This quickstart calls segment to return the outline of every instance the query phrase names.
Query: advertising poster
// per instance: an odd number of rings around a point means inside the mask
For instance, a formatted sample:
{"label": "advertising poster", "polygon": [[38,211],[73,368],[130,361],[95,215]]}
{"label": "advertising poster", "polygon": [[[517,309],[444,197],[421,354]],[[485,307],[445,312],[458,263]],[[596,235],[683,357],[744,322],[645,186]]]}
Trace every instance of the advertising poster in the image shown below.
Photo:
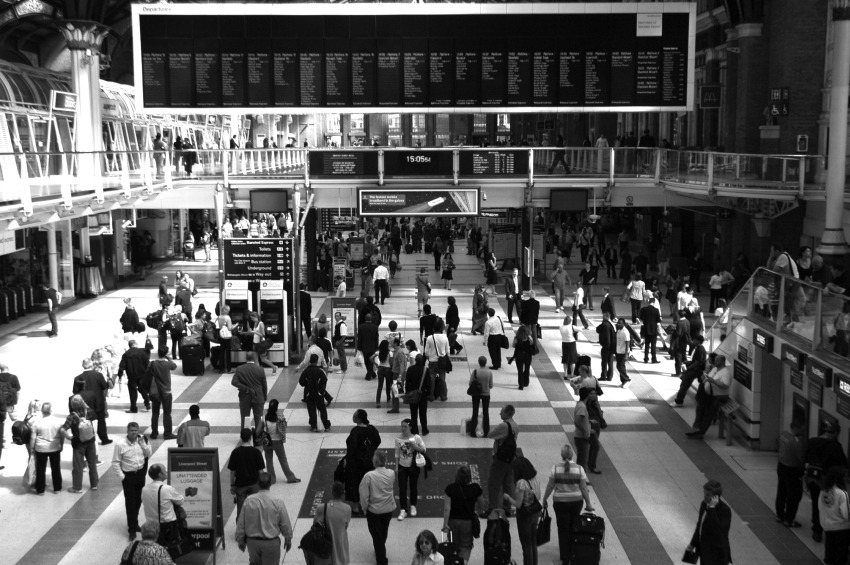
{"label": "advertising poster", "polygon": [[346,333],[345,348],[354,348],[355,344],[356,320],[356,298],[343,298],[331,297],[332,311],[332,327],[335,328],[336,324],[336,313],[340,312],[344,318],[345,323],[347,328]]}
{"label": "advertising poster", "polygon": [[347,259],[344,257],[333,257],[333,290],[336,291],[340,283],[345,280],[346,276],[346,271]]}
{"label": "advertising poster", "polygon": [[360,188],[358,192],[358,212],[360,216],[453,216],[462,217],[477,216],[479,212],[479,188],[463,189],[407,189],[403,190],[393,189],[370,189]]}

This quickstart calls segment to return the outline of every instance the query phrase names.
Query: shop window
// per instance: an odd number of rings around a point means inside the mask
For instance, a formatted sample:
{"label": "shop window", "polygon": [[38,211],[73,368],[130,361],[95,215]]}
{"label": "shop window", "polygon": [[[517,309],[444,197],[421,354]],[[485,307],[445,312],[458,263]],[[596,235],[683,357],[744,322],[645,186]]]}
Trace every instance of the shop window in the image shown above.
{"label": "shop window", "polygon": [[510,114],[497,114],[497,131],[502,132],[510,132]]}
{"label": "shop window", "polygon": [[340,114],[326,114],[326,131],[329,133],[341,133]]}
{"label": "shop window", "polygon": [[388,114],[388,129],[391,134],[401,134],[401,114]]}
{"label": "shop window", "polygon": [[487,134],[487,114],[473,114],[473,133],[478,134]]}
{"label": "shop window", "polygon": [[365,121],[364,114],[360,113],[360,114],[350,114],[351,132],[363,132],[365,129]]}

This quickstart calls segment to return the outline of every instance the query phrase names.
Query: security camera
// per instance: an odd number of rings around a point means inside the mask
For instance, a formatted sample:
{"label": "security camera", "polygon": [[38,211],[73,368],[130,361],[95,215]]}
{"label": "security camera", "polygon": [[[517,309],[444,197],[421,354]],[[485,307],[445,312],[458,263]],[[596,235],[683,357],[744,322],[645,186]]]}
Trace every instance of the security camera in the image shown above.
{"label": "security camera", "polygon": [[488,197],[487,196],[486,192],[482,192],[482,198],[485,202],[486,201]]}

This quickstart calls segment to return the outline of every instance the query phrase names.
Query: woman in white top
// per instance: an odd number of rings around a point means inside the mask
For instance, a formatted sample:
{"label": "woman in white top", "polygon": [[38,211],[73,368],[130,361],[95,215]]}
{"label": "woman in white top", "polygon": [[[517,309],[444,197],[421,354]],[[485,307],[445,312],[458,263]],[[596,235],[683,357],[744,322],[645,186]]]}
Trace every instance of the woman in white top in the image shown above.
{"label": "woman in white top", "polygon": [[[396,473],[399,483],[399,498],[401,509],[397,519],[400,521],[404,520],[408,514],[413,517],[417,516],[416,504],[418,500],[418,480],[420,472],[420,465],[417,465],[417,457],[421,460],[422,466],[424,466],[424,454],[426,449],[423,439],[418,435],[411,433],[411,420],[407,418],[401,421],[401,434],[395,438],[395,456],[397,464]],[[408,485],[410,489],[409,501],[408,498]]]}
{"label": "woman in white top", "polygon": [[722,298],[723,280],[718,268],[709,279],[710,295],[710,303],[709,310],[714,311],[717,305],[717,301]]}
{"label": "woman in white top", "polygon": [[632,275],[632,281],[628,284],[627,289],[631,306],[632,318],[632,324],[638,323],[640,311],[643,303],[645,288],[645,283],[640,279],[638,274],[636,273]]}
{"label": "woman in white top", "polygon": [[578,359],[576,344],[576,336],[579,329],[572,322],[572,317],[566,314],[563,324],[560,329],[562,344],[562,362],[564,369],[564,378],[569,379],[573,373],[573,368]]}
{"label": "woman in white top", "polygon": [[220,346],[217,351],[220,356],[218,373],[230,372],[231,368],[230,351],[231,350],[230,341],[232,337],[233,328],[233,324],[229,315],[230,307],[225,305],[220,310],[221,313],[216,320],[216,327],[219,331],[219,340]]}
{"label": "woman in white top", "polygon": [[444,563],[444,557],[438,551],[438,545],[435,535],[429,530],[423,530],[417,537],[415,543],[415,550],[411,565],[440,565]]}
{"label": "woman in white top", "polygon": [[253,349],[256,355],[258,363],[272,369],[273,371],[277,372],[277,367],[268,360],[268,347],[262,343],[266,340],[266,329],[264,323],[259,319],[259,315],[255,312],[251,312],[249,316],[251,332],[253,335]]}

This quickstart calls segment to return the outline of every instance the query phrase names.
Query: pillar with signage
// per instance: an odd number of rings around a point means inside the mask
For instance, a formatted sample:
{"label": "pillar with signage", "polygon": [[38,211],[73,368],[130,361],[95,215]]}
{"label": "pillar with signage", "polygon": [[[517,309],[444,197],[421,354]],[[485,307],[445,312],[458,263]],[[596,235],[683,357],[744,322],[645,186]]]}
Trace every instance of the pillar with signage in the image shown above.
{"label": "pillar with signage", "polygon": [[274,363],[288,366],[288,334],[285,330],[288,314],[286,300],[287,293],[283,286],[283,281],[262,281],[260,285],[258,297],[260,319],[264,323],[266,330],[266,336],[272,343],[269,353],[269,360]]}
{"label": "pillar with signage", "polygon": [[339,312],[342,316],[346,326],[345,341],[345,348],[349,349],[355,347],[355,338],[358,320],[357,321],[356,299],[353,297],[344,297],[346,298],[331,297],[332,315],[332,326],[335,332],[337,322],[336,315]]}

